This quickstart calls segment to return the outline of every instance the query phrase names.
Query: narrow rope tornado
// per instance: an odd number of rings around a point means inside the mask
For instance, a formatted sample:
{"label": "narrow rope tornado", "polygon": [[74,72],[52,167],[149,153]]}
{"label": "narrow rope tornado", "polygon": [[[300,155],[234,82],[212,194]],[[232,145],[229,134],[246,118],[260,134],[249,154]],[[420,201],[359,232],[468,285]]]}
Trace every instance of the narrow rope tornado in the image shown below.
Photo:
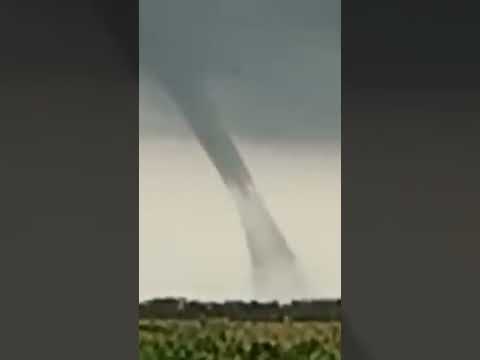
{"label": "narrow rope tornado", "polygon": [[219,121],[215,106],[202,86],[191,86],[195,84],[190,82],[190,86],[167,86],[166,90],[176,103],[200,144],[217,170],[235,202],[246,237],[252,268],[252,277],[256,300],[265,300],[289,301],[305,295],[305,285],[296,258],[256,189],[252,178],[240,154],[231,138]]}

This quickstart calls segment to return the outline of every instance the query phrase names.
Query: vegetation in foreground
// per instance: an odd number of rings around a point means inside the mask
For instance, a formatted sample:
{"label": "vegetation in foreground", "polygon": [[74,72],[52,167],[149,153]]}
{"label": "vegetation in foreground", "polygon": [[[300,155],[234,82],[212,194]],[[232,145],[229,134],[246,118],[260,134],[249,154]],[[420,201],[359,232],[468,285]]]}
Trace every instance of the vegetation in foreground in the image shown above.
{"label": "vegetation in foreground", "polygon": [[326,322],[310,321],[297,322],[288,320],[275,322],[236,321],[224,319],[211,319],[203,318],[198,320],[161,320],[141,321],[139,325],[139,360],[164,360],[201,359],[222,360],[226,359],[239,360],[247,359],[270,360],[304,359],[315,360],[336,360],[341,358],[340,354],[341,326],[339,321]]}

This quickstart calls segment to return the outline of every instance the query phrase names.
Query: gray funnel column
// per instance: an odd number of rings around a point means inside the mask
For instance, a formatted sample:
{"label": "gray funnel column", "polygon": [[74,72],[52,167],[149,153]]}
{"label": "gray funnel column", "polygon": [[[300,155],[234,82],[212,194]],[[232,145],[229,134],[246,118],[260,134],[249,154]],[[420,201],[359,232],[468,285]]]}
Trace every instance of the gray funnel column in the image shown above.
{"label": "gray funnel column", "polygon": [[201,86],[191,86],[187,87],[172,87],[167,90],[190,125],[197,139],[215,166],[223,181],[229,190],[236,204],[243,227],[246,233],[247,245],[252,265],[252,274],[256,298],[262,300],[281,300],[297,296],[303,289],[303,279],[299,272],[294,255],[256,190],[251,176],[231,138],[222,126],[220,122],[214,105],[204,90]]}

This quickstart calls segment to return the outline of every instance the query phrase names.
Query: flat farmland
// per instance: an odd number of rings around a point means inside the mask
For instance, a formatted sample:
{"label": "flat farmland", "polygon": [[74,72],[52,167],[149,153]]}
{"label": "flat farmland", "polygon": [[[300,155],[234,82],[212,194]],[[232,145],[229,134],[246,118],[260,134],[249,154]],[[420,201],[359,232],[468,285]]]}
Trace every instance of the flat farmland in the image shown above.
{"label": "flat farmland", "polygon": [[[335,360],[341,358],[340,350],[341,346],[341,323],[339,319],[324,321],[302,319],[302,321],[290,319],[282,313],[283,319],[263,321],[249,319],[249,313],[243,313],[244,319],[237,319],[233,320],[227,317],[219,318],[197,315],[197,318],[164,319],[158,318],[141,319],[139,323],[139,355],[141,360],[156,359],[169,359],[173,360],[190,359],[231,359],[235,360],[250,359],[300,359]],[[258,304],[254,305],[258,309]],[[237,312],[235,317],[239,317]]]}

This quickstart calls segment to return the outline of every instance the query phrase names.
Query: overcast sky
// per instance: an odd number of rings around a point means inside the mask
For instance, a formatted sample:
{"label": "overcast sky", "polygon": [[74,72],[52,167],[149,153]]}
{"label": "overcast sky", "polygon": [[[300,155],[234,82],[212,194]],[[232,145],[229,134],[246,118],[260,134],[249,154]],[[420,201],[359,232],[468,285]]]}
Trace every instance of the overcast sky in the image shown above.
{"label": "overcast sky", "polygon": [[237,213],[226,189],[176,107],[163,90],[157,76],[158,64],[169,56],[176,61],[170,71],[181,75],[205,71],[208,90],[215,102],[222,120],[235,139],[269,208],[304,268],[316,297],[340,297],[341,186],[340,145],[340,3],[333,0],[258,0],[232,1],[205,0],[200,2],[181,0],[140,0],[140,240],[140,299],[165,296],[184,296],[207,299],[247,298],[251,296],[248,259],[242,231]]}

